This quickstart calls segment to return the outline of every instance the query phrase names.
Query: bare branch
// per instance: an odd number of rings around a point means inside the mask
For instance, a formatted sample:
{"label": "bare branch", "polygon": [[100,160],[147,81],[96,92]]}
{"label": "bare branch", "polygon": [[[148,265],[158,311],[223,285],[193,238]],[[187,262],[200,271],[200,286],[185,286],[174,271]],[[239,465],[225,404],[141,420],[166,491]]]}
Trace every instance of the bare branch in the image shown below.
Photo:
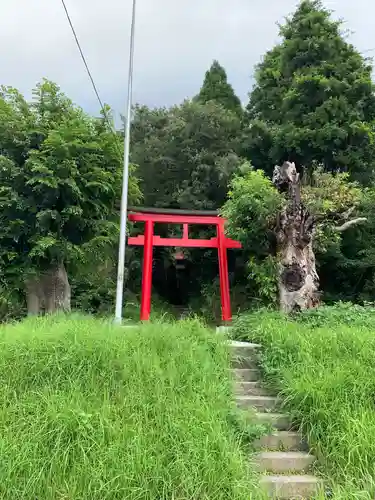
{"label": "bare branch", "polygon": [[343,232],[349,228],[360,223],[368,221],[366,220],[368,219],[364,217],[360,217],[348,221],[341,225],[342,226],[335,227],[335,230],[339,232]]}
{"label": "bare branch", "polygon": [[346,212],[344,212],[341,216],[342,219],[347,221],[352,214],[356,208],[355,206],[351,206]]}

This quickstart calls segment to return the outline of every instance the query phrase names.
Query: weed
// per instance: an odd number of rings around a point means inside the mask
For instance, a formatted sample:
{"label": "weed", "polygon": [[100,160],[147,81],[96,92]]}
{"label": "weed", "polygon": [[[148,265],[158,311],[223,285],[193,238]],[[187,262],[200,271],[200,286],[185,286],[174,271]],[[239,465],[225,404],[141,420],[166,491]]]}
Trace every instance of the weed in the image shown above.
{"label": "weed", "polygon": [[320,462],[321,467],[331,480],[331,499],[373,499],[375,490],[375,340],[374,332],[375,312],[372,308],[341,304],[336,307],[307,312],[294,318],[288,318],[275,312],[261,311],[240,317],[237,321],[234,333],[236,338],[258,342],[263,345],[261,363],[267,383],[282,394],[286,407],[296,422],[300,424]]}
{"label": "weed", "polygon": [[186,321],[173,324],[157,323],[125,329],[92,318],[73,315],[69,317],[49,317],[29,320],[0,328],[0,498],[6,500],[171,500],[243,500],[251,498],[258,500],[256,475],[252,473],[238,436],[227,420],[233,407],[230,381],[228,377],[229,360],[227,351],[219,337],[205,329],[196,321]]}

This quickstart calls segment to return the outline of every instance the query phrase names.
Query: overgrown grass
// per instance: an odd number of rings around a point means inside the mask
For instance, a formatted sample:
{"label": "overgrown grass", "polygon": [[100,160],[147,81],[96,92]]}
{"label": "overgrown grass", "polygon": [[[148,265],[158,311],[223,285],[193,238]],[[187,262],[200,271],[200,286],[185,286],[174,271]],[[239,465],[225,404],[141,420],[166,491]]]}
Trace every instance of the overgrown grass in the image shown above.
{"label": "overgrown grass", "polygon": [[257,341],[263,345],[262,364],[266,379],[271,386],[281,391],[287,408],[297,423],[301,425],[313,449],[318,455],[322,469],[331,478],[331,497],[338,499],[373,499],[375,491],[375,310],[370,308],[342,304],[336,307],[326,308],[300,315],[293,319],[282,316],[278,313],[261,311],[238,318],[234,334],[236,338]]}
{"label": "overgrown grass", "polygon": [[229,422],[228,416],[232,410],[232,395],[227,373],[229,358],[221,340],[193,320],[170,325],[160,323],[126,329],[86,317],[73,316],[69,318],[54,317],[30,320],[0,328],[0,498],[10,500],[189,500],[244,500],[261,498],[255,485],[257,478],[250,470],[239,440]]}

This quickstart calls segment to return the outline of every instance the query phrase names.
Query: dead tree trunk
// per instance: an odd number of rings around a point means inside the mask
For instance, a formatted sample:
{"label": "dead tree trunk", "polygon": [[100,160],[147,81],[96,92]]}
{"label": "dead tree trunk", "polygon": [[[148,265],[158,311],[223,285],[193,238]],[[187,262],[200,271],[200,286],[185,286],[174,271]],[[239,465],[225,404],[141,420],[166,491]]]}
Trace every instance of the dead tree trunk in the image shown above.
{"label": "dead tree trunk", "polygon": [[25,286],[27,302],[28,315],[38,315],[44,313],[53,313],[61,311],[68,312],[71,310],[71,290],[66,270],[63,263],[59,263],[42,272],[36,276],[29,277],[26,281]]}
{"label": "dead tree trunk", "polygon": [[288,313],[314,307],[319,304],[319,279],[316,270],[315,257],[313,249],[313,241],[315,225],[315,221],[301,201],[301,191],[300,178],[294,163],[285,162],[282,166],[276,166],[274,170],[273,179],[274,184],[280,192],[286,193],[288,202],[285,209],[280,213],[276,230],[279,265],[279,288],[280,306],[282,311]]}

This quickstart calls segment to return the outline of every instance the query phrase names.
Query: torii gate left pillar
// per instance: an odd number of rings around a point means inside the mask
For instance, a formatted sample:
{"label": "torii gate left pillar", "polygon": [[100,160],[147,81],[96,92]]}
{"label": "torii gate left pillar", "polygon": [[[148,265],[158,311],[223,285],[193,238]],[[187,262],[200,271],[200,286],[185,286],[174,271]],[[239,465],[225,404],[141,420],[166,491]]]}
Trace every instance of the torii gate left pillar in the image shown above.
{"label": "torii gate left pillar", "polygon": [[[142,281],[142,290],[140,318],[143,322],[149,320],[151,308],[152,272],[153,250],[154,246],[209,248],[217,248],[218,252],[222,318],[223,322],[230,322],[232,318],[231,312],[228,267],[227,254],[227,249],[232,248],[241,248],[241,243],[226,237],[224,230],[225,219],[218,216],[196,215],[177,215],[176,213],[166,214],[146,212],[135,212],[129,214],[128,219],[134,222],[144,222],[145,226],[143,235],[128,238],[128,245],[144,246]],[[183,226],[183,234],[182,238],[163,238],[154,234],[154,227],[155,223],[179,224]],[[208,239],[193,239],[189,238],[189,224],[216,225],[216,237]]]}

